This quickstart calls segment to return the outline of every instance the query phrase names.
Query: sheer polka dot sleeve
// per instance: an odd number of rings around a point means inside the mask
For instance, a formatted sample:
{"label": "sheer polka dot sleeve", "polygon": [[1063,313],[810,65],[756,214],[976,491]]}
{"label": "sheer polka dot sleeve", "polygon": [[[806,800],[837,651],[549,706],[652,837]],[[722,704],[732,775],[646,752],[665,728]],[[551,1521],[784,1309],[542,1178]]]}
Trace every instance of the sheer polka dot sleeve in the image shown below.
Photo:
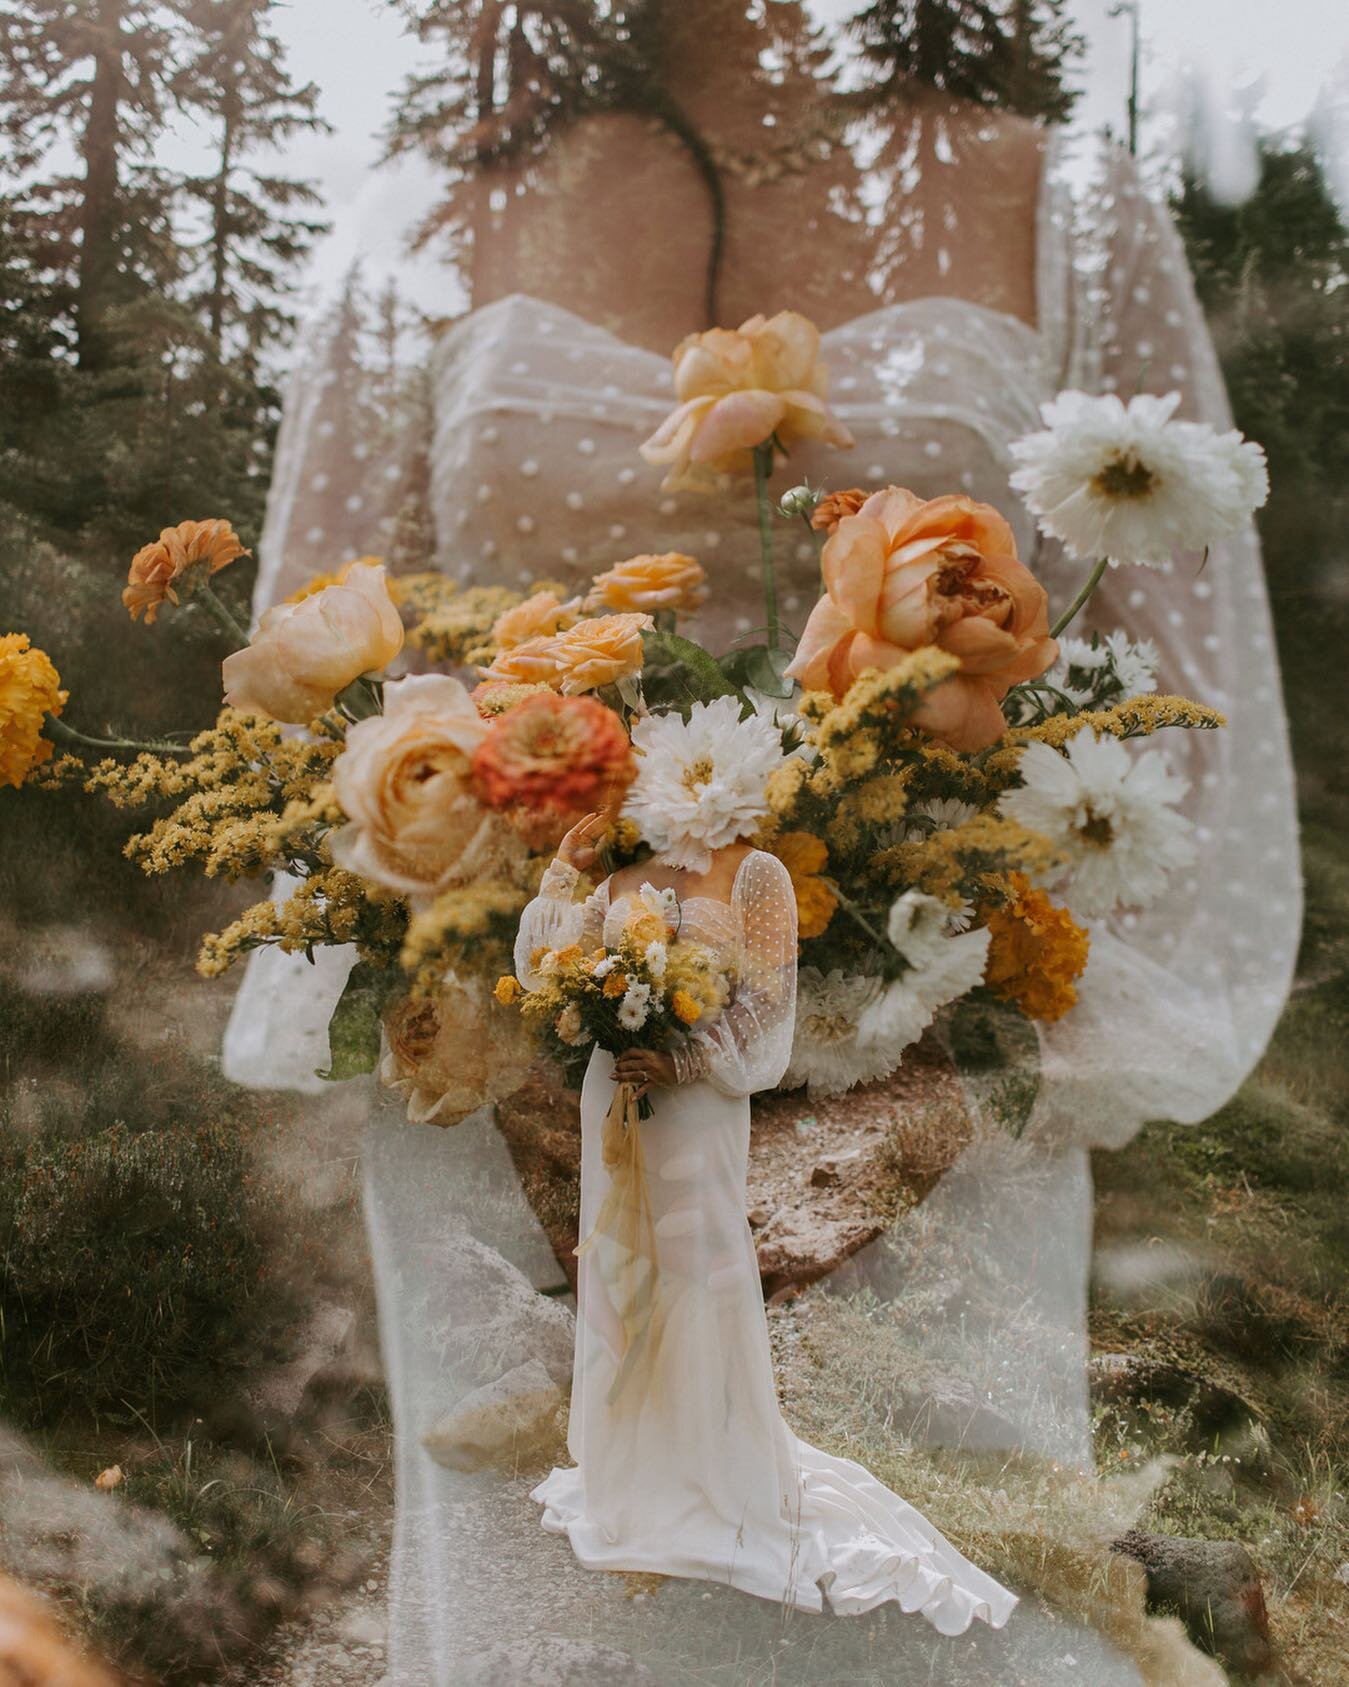
{"label": "sheer polka dot sleeve", "polygon": [[[1152,906],[1099,923],[1076,1009],[1044,1033],[1039,1119],[1058,1134],[1105,1145],[1121,1142],[1151,1116],[1194,1121],[1221,1107],[1259,1058],[1287,997],[1300,929],[1300,877],[1292,767],[1264,571],[1254,524],[1201,559],[1180,556],[1160,569],[1110,568],[1073,634],[1123,629],[1131,640],[1151,640],[1159,654],[1157,689],[1192,696],[1224,711],[1229,725],[1217,732],[1166,732],[1154,740],[1191,784],[1184,806],[1194,824],[1199,856],[1192,870],[1174,875],[1167,894]],[[1145,191],[1128,156],[1111,147],[1098,159],[1093,187],[1076,209],[1065,271],[1071,296],[1063,385],[1099,392],[1181,394],[1180,416],[1225,430],[1233,425],[1225,388],[1179,236],[1164,205]],[[1081,584],[1083,567],[1045,545],[1036,561],[1057,612]]]}
{"label": "sheer polka dot sleeve", "polygon": [[540,980],[531,961],[539,949],[554,949],[578,942],[589,947],[599,947],[603,941],[603,927],[608,904],[608,884],[607,880],[581,903],[573,899],[580,877],[576,867],[555,859],[544,872],[538,894],[524,909],[517,932],[514,957],[516,975],[527,990],[539,988]]}
{"label": "sheer polka dot sleeve", "polygon": [[675,1051],[677,1080],[684,1084],[704,1077],[726,1095],[748,1095],[776,1086],[789,1063],[794,1030],[797,953],[796,899],[789,874],[777,857],[755,850],[740,866],[731,897],[741,931],[735,988],[730,1003],[711,1027],[690,1037],[686,1045]]}

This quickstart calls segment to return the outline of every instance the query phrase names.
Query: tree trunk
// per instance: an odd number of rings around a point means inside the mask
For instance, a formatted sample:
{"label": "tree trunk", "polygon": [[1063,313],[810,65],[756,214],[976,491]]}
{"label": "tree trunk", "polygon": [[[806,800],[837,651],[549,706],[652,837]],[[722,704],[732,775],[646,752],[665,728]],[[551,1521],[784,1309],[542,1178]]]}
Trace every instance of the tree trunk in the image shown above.
{"label": "tree trunk", "polygon": [[223,338],[227,297],[229,252],[229,182],[232,169],[237,117],[237,101],[232,95],[225,103],[219,170],[213,185],[212,206],[212,279],[208,305],[209,329],[217,361],[223,360]]}
{"label": "tree trunk", "polygon": [[123,93],[123,23],[126,0],[97,0],[96,25],[97,41],[88,115],[80,150],[85,166],[85,191],[80,218],[81,243],[78,266],[76,311],[78,361],[82,368],[96,370],[106,366],[111,355],[105,319],[118,291],[118,261],[120,110]]}

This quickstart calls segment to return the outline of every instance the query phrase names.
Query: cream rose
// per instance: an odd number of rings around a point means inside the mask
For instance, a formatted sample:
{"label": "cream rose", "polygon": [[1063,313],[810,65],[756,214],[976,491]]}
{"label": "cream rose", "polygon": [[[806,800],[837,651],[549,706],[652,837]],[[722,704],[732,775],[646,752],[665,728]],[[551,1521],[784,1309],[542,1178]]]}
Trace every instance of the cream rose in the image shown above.
{"label": "cream rose", "polygon": [[673,353],[677,407],[640,449],[649,463],[670,465],[663,485],[670,489],[714,487],[723,474],[752,472],[752,449],[775,436],[785,448],[802,439],[819,438],[834,446],[851,446],[853,437],[826,406],[827,376],[819,355],[820,335],[814,324],[798,313],[783,310],[770,318],[754,315],[736,330],[714,329],[687,337]]}
{"label": "cream rose", "polygon": [[531,1070],[533,1052],[519,1014],[497,1006],[483,982],[449,973],[434,996],[402,999],[385,1014],[383,1051],[379,1071],[380,1081],[404,1098],[410,1123],[455,1126],[486,1103],[504,1099],[518,1090]]}
{"label": "cream rose", "polygon": [[477,800],[470,787],[470,760],[489,730],[464,686],[448,675],[414,675],[385,686],[384,713],[359,722],[349,729],[345,748],[333,764],[334,792],[350,823],[332,835],[329,847],[336,864],[403,893],[427,896],[472,877],[487,861],[502,825]]}
{"label": "cream rose", "polygon": [[842,516],[823,550],[822,564],[827,591],[812,610],[787,674],[809,689],[829,689],[839,698],[864,670],[891,668],[912,651],[933,644],[959,658],[962,670],[933,689],[914,716],[914,723],[959,751],[976,751],[994,742],[1007,728],[999,705],[1011,685],[1041,675],[1055,660],[1058,646],[1049,635],[1046,592],[1017,558],[1014,534],[993,507],[956,495],[924,501],[908,490],[892,487],[870,496],[855,514]]}
{"label": "cream rose", "polygon": [[652,615],[641,613],[616,613],[582,620],[554,637],[541,636],[499,653],[490,667],[479,671],[487,682],[541,683],[572,696],[639,674],[643,661],[642,631],[654,625]]}
{"label": "cream rose", "polygon": [[561,602],[554,592],[542,591],[533,594],[514,607],[503,612],[492,625],[490,641],[500,650],[512,649],[538,637],[549,637],[573,625],[579,617],[582,608],[580,597]]}
{"label": "cream rose", "polygon": [[226,658],[222,667],[226,703],[242,711],[269,716],[285,723],[306,724],[330,706],[337,694],[360,675],[384,669],[403,647],[404,624],[390,595],[382,564],[357,564],[342,582],[325,588],[299,602],[278,604],[264,614],[251,644]]}
{"label": "cream rose", "polygon": [[629,612],[692,611],[701,605],[706,597],[705,572],[696,560],[682,553],[672,552],[655,555],[640,555],[619,563],[595,578],[585,601],[586,608]]}

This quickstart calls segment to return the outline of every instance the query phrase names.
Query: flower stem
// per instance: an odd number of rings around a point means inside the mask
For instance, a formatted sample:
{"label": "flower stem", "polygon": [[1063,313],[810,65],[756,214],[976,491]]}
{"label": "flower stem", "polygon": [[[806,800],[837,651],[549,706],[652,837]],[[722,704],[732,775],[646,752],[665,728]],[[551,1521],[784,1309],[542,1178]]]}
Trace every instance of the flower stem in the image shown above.
{"label": "flower stem", "polygon": [[1095,565],[1088,579],[1064,612],[1051,628],[1051,637],[1056,638],[1061,635],[1093,595],[1097,588],[1108,564],[1108,558],[1101,558]]}
{"label": "flower stem", "polygon": [[846,895],[834,880],[824,880],[834,893],[840,905],[853,921],[881,948],[890,948],[888,941],[872,924],[856,904]]}
{"label": "flower stem", "polygon": [[197,587],[194,595],[200,600],[225,633],[241,648],[246,647],[250,642],[248,634],[209,585],[204,582]]}
{"label": "flower stem", "polygon": [[769,649],[778,650],[780,641],[768,481],[772,471],[774,459],[774,445],[771,439],[753,448],[753,459],[761,555],[767,643]]}
{"label": "flower stem", "polygon": [[156,754],[190,753],[190,745],[161,741],[143,741],[120,737],[104,738],[87,735],[71,727],[53,715],[47,714],[43,731],[56,741],[101,749],[128,749]]}

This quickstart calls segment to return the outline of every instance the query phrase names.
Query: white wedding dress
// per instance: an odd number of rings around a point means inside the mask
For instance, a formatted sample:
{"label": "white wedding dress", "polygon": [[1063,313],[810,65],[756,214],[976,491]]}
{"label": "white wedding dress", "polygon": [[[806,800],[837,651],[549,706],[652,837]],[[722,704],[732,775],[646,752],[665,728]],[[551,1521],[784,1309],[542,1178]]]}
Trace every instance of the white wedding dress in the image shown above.
{"label": "white wedding dress", "polygon": [[[614,1095],[613,1057],[598,1047],[591,1056],[582,1091],[581,1236],[595,1241],[582,1249],[575,1361],[568,1444],[577,1467],[556,1470],[534,1491],[549,1531],[566,1535],[586,1568],[652,1572],[716,1580],[796,1610],[862,1613],[892,1599],[948,1637],[964,1633],[975,1618],[1001,1628],[1016,1598],[961,1556],[920,1514],[851,1461],[830,1456],[795,1437],[778,1409],[756,1254],[745,1210],[751,1095],[780,1081],[790,1056],[795,1009],[796,911],[791,879],[777,858],[753,850],[736,872],[729,901],[693,896],[680,903],[680,937],[707,945],[738,981],[731,1001],[713,1026],[694,1034],[677,1056],[678,1085],[652,1091],[653,1116],[637,1125],[641,1169],[633,1200],[649,1213],[650,1256],[636,1257],[627,1238],[604,1233],[600,1215],[612,1181],[601,1151],[602,1126]],[[616,945],[630,899],[610,900],[607,880],[583,904],[572,900],[577,871],[555,862],[520,921],[516,973],[528,987],[538,984],[529,960],[539,947]]]}
{"label": "white wedding dress", "polygon": [[[1227,711],[1226,731],[1167,735],[1166,748],[1188,777],[1201,860],[1150,910],[1096,923],[1077,1008],[1041,1033],[1040,1087],[1023,1138],[980,1134],[924,1204],[850,1263],[852,1278],[882,1298],[915,1347],[962,1365],[989,1407],[965,1438],[1086,1465],[1090,1460],[1085,1291],[1091,1244],[1089,1149],[1122,1145],[1151,1117],[1195,1122],[1224,1104],[1260,1056],[1287,994],[1299,934],[1300,888],[1291,766],[1259,548],[1251,530],[1215,548],[1203,571],[1110,569],[1079,630],[1119,628],[1158,645],[1160,689],[1186,692]],[[595,569],[641,551],[686,550],[705,563],[714,586],[701,635],[722,648],[760,616],[751,499],[664,495],[636,448],[671,405],[669,362],[542,300],[510,296],[458,320],[437,341],[416,401],[372,424],[381,375],[365,374],[341,316],[319,326],[290,382],[260,557],[258,610],[343,557],[387,549],[404,530],[434,531],[433,564],[456,576],[516,585],[558,576],[580,589]],[[997,504],[1058,609],[1078,587],[1082,571],[1040,540],[1008,486],[1010,440],[1038,425],[1037,405],[1060,389],[1182,391],[1185,416],[1229,426],[1225,391],[1176,232],[1118,152],[1106,152],[1090,169],[1055,137],[1048,145],[1037,223],[1036,326],[956,297],[890,303],[823,336],[834,408],[858,441],[852,453],[801,450],[787,472],[819,486],[904,484],[927,496],[958,489]],[[430,1462],[420,1438],[461,1386],[446,1362],[463,1287],[440,1237],[454,1191],[479,1186],[488,1125],[447,1133],[387,1124],[371,1132],[364,1177],[399,1462],[390,1639],[391,1683],[450,1683],[491,1622],[527,1633],[557,1627],[511,1565],[530,1556],[522,1513]],[[265,951],[251,958],[225,1045],[225,1070],[247,1084],[317,1089],[324,1028],[348,963],[330,951],[321,967]],[[507,1207],[499,1152],[484,1235],[547,1284],[537,1227],[520,1195]],[[1060,1628],[1030,1679],[1136,1682],[1133,1668],[1079,1630],[1065,1666]],[[818,587],[813,549],[802,534],[781,566],[784,617],[798,631]],[[548,1517],[569,1527],[583,1556],[597,1546],[563,1477],[547,1488]],[[1034,1611],[1024,1606],[999,1641],[1030,1631]],[[933,1284],[959,1316],[933,1317]],[[896,1520],[886,1495],[877,1538]]]}

